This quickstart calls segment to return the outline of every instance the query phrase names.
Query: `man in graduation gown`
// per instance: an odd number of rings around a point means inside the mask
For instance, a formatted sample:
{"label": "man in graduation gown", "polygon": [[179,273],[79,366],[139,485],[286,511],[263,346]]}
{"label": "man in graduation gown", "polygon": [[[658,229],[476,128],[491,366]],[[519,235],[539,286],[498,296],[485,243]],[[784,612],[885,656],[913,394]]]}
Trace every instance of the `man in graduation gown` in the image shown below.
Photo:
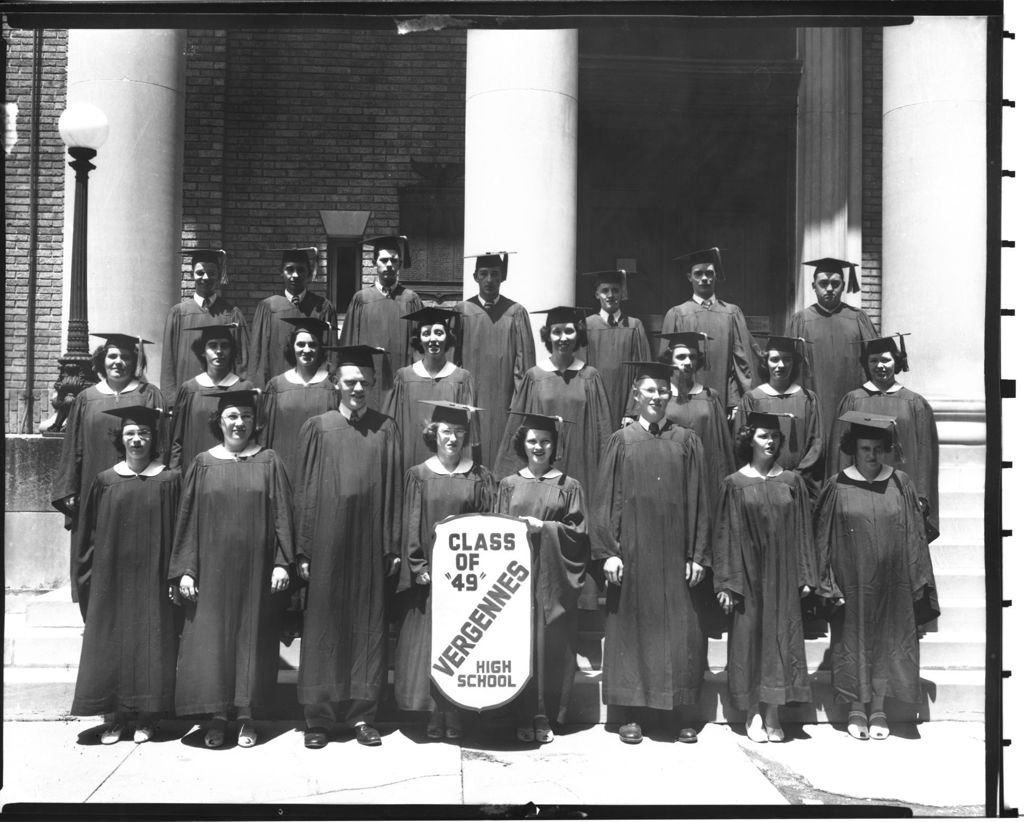
{"label": "man in graduation gown", "polygon": [[385,351],[377,369],[378,378],[370,392],[368,400],[372,407],[383,408],[382,395],[391,388],[393,374],[400,368],[412,364],[414,357],[411,339],[415,324],[401,318],[419,310],[424,305],[418,294],[400,283],[399,278],[402,267],[410,262],[408,239],[404,235],[371,238],[365,242],[372,246],[376,278],[373,284],[356,292],[349,305],[343,323],[340,340],[342,346],[365,345],[382,347]]}
{"label": "man in graduation gown", "polygon": [[832,258],[824,258],[803,263],[814,267],[812,282],[817,302],[793,315],[787,325],[786,336],[803,338],[812,344],[805,347],[806,361],[802,376],[803,387],[817,394],[826,436],[825,451],[830,449],[829,437],[841,398],[862,384],[863,374],[860,359],[860,343],[878,337],[877,332],[868,316],[862,311],[843,302],[842,296],[846,288],[845,269],[850,268],[848,287],[851,294],[859,291],[855,264]]}
{"label": "man in graduation gown", "polygon": [[[706,333],[715,342],[707,347],[705,364],[698,374],[696,379],[715,390],[723,401],[730,421],[741,396],[752,387],[753,346],[743,313],[738,306],[719,300],[715,294],[716,282],[724,278],[719,248],[715,247],[687,254],[675,259],[685,261],[688,279],[693,287],[693,299],[668,309],[663,322],[661,332],[694,331]],[[667,347],[663,342],[661,352]]]}
{"label": "man in graduation gown", "polygon": [[476,386],[476,403],[494,413],[480,415],[480,453],[477,460],[487,466],[493,465],[500,448],[505,424],[505,414],[527,370],[535,365],[535,346],[528,314],[524,306],[500,294],[501,283],[507,278],[509,252],[488,252],[476,257],[474,276],[480,292],[457,306],[462,313],[461,338],[455,353],[455,363],[472,373]]}
{"label": "man in graduation gown", "polygon": [[285,345],[294,327],[282,321],[287,318],[312,317],[328,323],[332,330],[328,335],[333,341],[337,320],[336,309],[328,299],[307,289],[307,282],[316,277],[318,248],[307,247],[282,250],[281,273],[284,284],[283,293],[270,296],[261,301],[255,311],[249,360],[249,378],[256,387],[262,389],[271,378],[292,368],[284,356]]}
{"label": "man in graduation gown", "polygon": [[585,273],[583,276],[593,282],[600,308],[597,313],[586,316],[587,340],[585,362],[598,370],[605,386],[614,423],[618,426],[626,412],[636,368],[623,364],[627,361],[647,361],[651,359],[650,347],[645,328],[640,320],[626,315],[622,308],[622,302],[625,298],[626,271],[620,270]]}
{"label": "man in graduation gown", "polygon": [[[708,505],[702,477],[703,448],[695,432],[665,420],[673,366],[663,363],[635,363],[639,368],[633,391],[640,413],[639,421],[613,433],[603,454],[591,512],[594,522],[593,559],[603,561],[608,586],[603,699],[610,706],[616,706],[625,721],[618,730],[621,741],[634,744],[642,741],[643,733],[639,721],[642,708],[672,711],[697,701],[705,667],[704,642],[692,589],[701,582],[711,561]],[[678,718],[678,742],[697,742],[696,731]]]}
{"label": "man in graduation gown", "polygon": [[172,407],[178,390],[182,384],[203,371],[191,347],[195,338],[187,333],[190,329],[208,325],[234,325],[232,332],[236,351],[234,372],[244,380],[247,376],[250,341],[248,328],[243,312],[220,293],[220,287],[227,284],[226,257],[224,250],[195,249],[181,252],[190,256],[194,286],[194,295],[172,307],[165,320],[160,385],[166,408]]}
{"label": "man in graduation gown", "polygon": [[298,679],[298,700],[305,707],[305,747],[321,748],[327,745],[329,726],[339,719],[355,731],[357,742],[369,746],[380,745],[380,734],[372,725],[386,677],[385,578],[399,570],[402,485],[400,436],[394,420],[367,406],[368,391],[375,378],[372,356],[380,351],[367,346],[339,347],[339,408],[308,419],[300,432],[300,465],[296,485],[296,563],[299,576],[309,583]]}

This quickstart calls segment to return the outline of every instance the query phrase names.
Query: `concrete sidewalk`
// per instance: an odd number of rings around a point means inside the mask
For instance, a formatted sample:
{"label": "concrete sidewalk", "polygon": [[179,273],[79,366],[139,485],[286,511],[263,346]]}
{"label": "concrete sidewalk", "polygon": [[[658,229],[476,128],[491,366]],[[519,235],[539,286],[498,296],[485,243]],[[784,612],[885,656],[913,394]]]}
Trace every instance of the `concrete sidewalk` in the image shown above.
{"label": "concrete sidewalk", "polygon": [[570,726],[549,745],[522,744],[472,732],[459,744],[426,741],[419,726],[382,724],[383,746],[369,749],[344,736],[320,751],[304,749],[299,722],[259,723],[260,743],[252,750],[235,746],[232,724],[226,746],[219,750],[205,750],[197,727],[181,720],[164,722],[155,740],[142,746],[126,741],[110,746],[99,745],[96,720],[7,721],[3,725],[3,785],[0,802],[134,803],[387,804],[515,805],[704,805],[767,806],[821,804],[905,806],[919,815],[984,815],[984,728],[981,722],[939,722],[895,726],[889,740],[858,742],[831,725],[788,726],[784,744],[753,744],[743,734],[741,726],[710,724],[701,729],[698,745],[685,745],[655,736],[634,747],[622,744],[610,726]]}

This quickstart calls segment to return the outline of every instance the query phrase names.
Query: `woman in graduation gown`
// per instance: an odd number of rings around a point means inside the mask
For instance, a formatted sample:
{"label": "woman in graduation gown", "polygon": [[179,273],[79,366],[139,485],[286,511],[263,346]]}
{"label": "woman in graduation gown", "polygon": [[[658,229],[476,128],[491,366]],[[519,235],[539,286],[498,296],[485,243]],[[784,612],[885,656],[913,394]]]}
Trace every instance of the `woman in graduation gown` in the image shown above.
{"label": "woman in graduation gown", "polygon": [[73,601],[78,601],[77,566],[81,535],[80,509],[96,475],[120,461],[121,457],[109,437],[111,422],[104,412],[114,408],[138,405],[154,408],[163,407],[160,389],[146,381],[144,345],[148,340],[121,333],[92,334],[105,340],[92,354],[92,367],[100,381],[78,393],[71,406],[51,498],[53,506],[66,516],[65,527],[71,531],[70,576]]}
{"label": "woman in graduation gown", "polygon": [[[618,423],[613,420],[607,394],[599,372],[594,367],[586,365],[577,353],[587,343],[587,332],[578,308],[560,306],[548,310],[545,324],[539,335],[551,355],[529,370],[513,398],[510,411],[551,415],[573,420],[574,424],[566,427],[560,447],[562,470],[579,482],[585,495],[589,495],[598,482],[598,468],[605,445]],[[516,454],[513,439],[520,425],[519,416],[509,416],[494,474],[503,477],[514,473],[524,466],[524,460]],[[579,601],[579,608],[593,610],[597,608],[598,584],[589,576]]]}
{"label": "woman in graduation gown", "polygon": [[261,438],[266,447],[275,451],[284,463],[290,480],[294,484],[297,476],[299,457],[299,432],[307,419],[338,408],[338,390],[330,375],[326,359],[325,336],[332,326],[316,317],[289,318],[281,320],[294,328],[285,344],[284,358],[292,368],[269,379],[262,402],[264,422]]}
{"label": "woman in graduation gown", "polygon": [[210,416],[217,408],[216,392],[239,391],[253,388],[252,382],[240,379],[234,372],[235,344],[231,325],[209,325],[191,329],[195,338],[192,345],[193,352],[204,368],[204,372],[186,381],[179,389],[174,405],[170,447],[170,467],[187,471],[195,457],[215,445],[219,441],[209,427]]}
{"label": "woman in graduation gown", "polygon": [[106,714],[100,739],[105,745],[120,741],[129,717],[136,718],[134,741],[141,744],[152,738],[158,718],[173,709],[176,638],[173,607],[167,584],[167,572],[181,485],[180,472],[166,469],[158,455],[160,409],[133,406],[105,411],[111,425],[120,423],[110,436],[122,460],[96,476],[84,508],[83,535],[79,548],[79,602],[85,622],[80,662],[71,714],[76,715]]}
{"label": "woman in graduation gown", "polygon": [[666,419],[678,425],[692,429],[700,437],[704,451],[704,470],[705,486],[710,499],[715,498],[725,477],[735,470],[734,447],[722,400],[714,389],[696,380],[696,374],[703,366],[705,357],[700,341],[707,337],[701,332],[673,332],[656,335],[667,340],[668,347],[660,359],[676,367],[671,384],[672,396],[667,405]]}
{"label": "woman in graduation gown", "polygon": [[804,340],[776,335],[768,338],[763,349],[755,346],[758,375],[764,382],[745,394],[741,399],[737,413],[737,432],[744,426],[749,415],[754,412],[783,414],[783,433],[786,443],[777,459],[781,469],[795,471],[804,481],[811,499],[815,499],[824,475],[825,464],[824,441],[825,426],[816,394],[800,385],[799,380],[805,361],[797,343],[803,344]]}
{"label": "woman in graduation gown", "polygon": [[867,380],[862,386],[846,394],[840,402],[830,441],[832,450],[827,456],[829,477],[852,464],[853,458],[839,447],[840,435],[844,428],[839,418],[848,411],[895,417],[898,447],[884,454],[886,464],[899,468],[911,478],[924,506],[926,528],[929,543],[938,537],[940,528],[938,476],[939,472],[939,443],[933,409],[924,397],[906,388],[896,379],[896,375],[909,369],[903,333],[867,341],[861,344],[861,361]]}
{"label": "woman in graduation gown", "polygon": [[197,456],[185,477],[168,576],[185,601],[185,620],[178,661],[175,706],[178,715],[213,715],[203,742],[212,749],[223,745],[229,710],[236,709],[240,723],[238,744],[250,748],[258,739],[252,720],[253,709],[264,707],[271,698],[277,676],[279,603],[273,597],[287,589],[294,550],[290,485],[281,459],[271,450],[262,448],[256,440],[257,391],[210,392],[216,404],[209,428],[219,431],[222,442]]}
{"label": "woman in graduation gown", "polygon": [[[469,371],[447,360],[446,352],[457,344],[453,323],[459,312],[435,307],[425,307],[401,318],[415,324],[410,346],[423,357],[411,365],[400,368],[394,375],[392,387],[385,399],[383,413],[395,419],[401,434],[402,446],[403,472],[429,458],[431,453],[423,439],[424,407],[420,400],[439,400],[475,406],[476,392],[474,380]],[[474,420],[469,433],[469,444],[476,449],[474,456],[479,454],[479,428]]]}
{"label": "woman in graduation gown", "polygon": [[579,483],[551,464],[557,457],[559,419],[545,415],[525,414],[514,440],[517,454],[527,460],[527,466],[499,483],[495,512],[525,518],[534,552],[535,582],[535,633],[533,677],[515,702],[517,721],[516,737],[520,741],[552,742],[554,737],[549,718],[564,723],[575,672],[575,660],[570,645],[575,619],[577,601],[590,555],[583,492]]}
{"label": "woman in graduation gown", "polygon": [[810,503],[804,483],[797,474],[776,464],[785,445],[778,414],[751,412],[737,435],[737,453],[745,465],[725,479],[719,498],[713,536],[713,564],[716,593],[723,611],[733,617],[728,642],[728,692],[735,706],[747,712],[746,734],[754,742],[781,742],[786,738],[779,718],[779,707],[791,702],[810,702],[811,694],[805,656],[801,601],[817,584],[818,565],[816,561]]}
{"label": "woman in graduation gown", "polygon": [[939,609],[923,514],[917,491],[909,475],[886,464],[885,456],[893,449],[894,417],[847,411],[840,421],[850,424],[839,445],[854,462],[826,482],[814,511],[814,526],[821,564],[820,583],[822,594],[840,605],[831,622],[832,683],[836,701],[849,704],[847,732],[856,739],[885,739],[889,733],[885,707],[886,698],[911,703],[922,703],[918,626],[938,617]]}
{"label": "woman in graduation gown", "polygon": [[397,589],[399,594],[400,630],[396,652],[394,689],[397,706],[404,711],[430,711],[426,732],[429,739],[459,739],[462,735],[462,719],[458,710],[432,687],[430,682],[431,592],[431,561],[433,546],[433,530],[436,523],[451,515],[491,512],[497,486],[490,471],[464,453],[473,407],[440,401],[422,401],[433,408],[431,419],[423,430],[423,438],[436,455],[406,471],[402,534],[402,561]]}

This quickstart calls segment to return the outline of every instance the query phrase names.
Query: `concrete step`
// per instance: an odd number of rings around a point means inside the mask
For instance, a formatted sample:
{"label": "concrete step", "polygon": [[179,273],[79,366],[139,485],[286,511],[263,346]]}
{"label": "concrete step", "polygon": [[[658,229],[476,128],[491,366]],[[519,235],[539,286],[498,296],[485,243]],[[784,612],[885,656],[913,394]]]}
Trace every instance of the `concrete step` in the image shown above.
{"label": "concrete step", "polygon": [[72,602],[70,586],[63,587],[37,596],[26,602],[25,611],[27,624],[33,627],[56,627],[81,628],[84,623],[78,603]]}
{"label": "concrete step", "polygon": [[959,544],[946,541],[941,537],[929,545],[933,566],[933,570],[937,573],[948,574],[964,572],[975,572],[984,568],[984,545],[980,543]]}
{"label": "concrete step", "polygon": [[[961,720],[979,720],[984,718],[985,696],[985,671],[968,671],[921,669],[922,683],[928,701],[922,706],[890,702],[886,709],[892,721]],[[59,719],[68,717],[74,693],[76,671],[61,667],[5,668],[4,685],[4,715],[6,720]],[[705,673],[700,702],[687,708],[687,716],[695,722],[741,722],[744,718],[731,706],[727,691],[727,675],[722,669],[714,668]],[[807,723],[842,722],[845,709],[834,704],[829,671],[811,673],[813,703],[782,708],[782,721]],[[602,702],[602,673],[576,672],[567,721],[571,723],[602,723],[608,721],[607,707]],[[303,715],[296,699],[296,671],[282,668],[278,674],[278,686],[273,705],[266,714],[281,719],[299,720]],[[395,706],[389,690],[378,713],[380,721],[412,721],[416,715],[400,711]]]}
{"label": "concrete step", "polygon": [[942,613],[938,619],[925,624],[923,628],[928,634],[953,632],[958,633],[971,633],[975,635],[984,636],[986,629],[986,602],[984,598],[968,598],[964,599],[948,599],[940,602]]}
{"label": "concrete step", "polygon": [[979,599],[984,599],[986,595],[985,578],[983,567],[951,571],[933,567],[940,606],[948,600]]}
{"label": "concrete step", "polygon": [[981,517],[984,513],[984,505],[985,493],[983,488],[968,490],[952,490],[948,491],[940,485],[940,507],[942,516],[964,516],[964,515]]}
{"label": "concrete step", "polygon": [[[921,670],[922,686],[927,698],[926,704],[918,705],[889,701],[886,708],[891,721],[963,720],[980,720],[984,718],[985,700],[985,671],[963,671]],[[847,708],[834,702],[829,671],[811,674],[812,702],[804,705],[782,707],[781,718],[784,723],[844,723]],[[732,706],[727,691],[727,674],[720,669],[706,672],[699,703],[686,708],[685,715],[695,722],[743,722],[744,714]],[[603,723],[608,721],[608,708],[602,702],[602,677],[600,673],[588,674],[577,672],[567,719],[571,723]]]}
{"label": "concrete step", "polygon": [[942,541],[946,543],[966,544],[973,543],[984,544],[984,519],[981,511],[976,515],[949,515],[944,511],[940,511],[940,519],[939,528]]}

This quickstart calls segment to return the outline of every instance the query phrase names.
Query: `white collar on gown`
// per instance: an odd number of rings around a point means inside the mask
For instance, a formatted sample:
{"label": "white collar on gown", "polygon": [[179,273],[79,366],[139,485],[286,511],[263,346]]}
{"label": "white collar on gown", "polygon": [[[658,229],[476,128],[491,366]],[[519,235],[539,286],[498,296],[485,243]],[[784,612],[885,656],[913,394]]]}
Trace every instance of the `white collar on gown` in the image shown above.
{"label": "white collar on gown", "polygon": [[891,387],[884,390],[875,385],[873,381],[867,381],[862,386],[869,391],[890,394],[898,392],[903,386],[896,380]]}
{"label": "white collar on gown", "polygon": [[240,452],[236,453],[232,453],[221,443],[208,450],[209,455],[221,460],[237,460],[253,456],[263,449],[259,443],[250,444]]}
{"label": "white collar on gown", "polygon": [[118,396],[135,390],[139,388],[140,384],[139,380],[133,379],[120,391],[115,391],[107,382],[105,378],[94,385],[97,391],[102,394]]}
{"label": "white collar on gown", "polygon": [[[537,366],[543,370],[549,372],[554,372],[558,371],[550,359],[548,358],[538,362]],[[570,371],[577,371],[582,369],[585,365],[584,361],[576,357],[573,361],[565,370]]]}
{"label": "white collar on gown", "polygon": [[747,477],[759,479],[765,479],[777,476],[783,473],[783,468],[777,464],[773,465],[767,475],[762,475],[755,469],[751,463],[749,463],[738,470],[740,473]]}
{"label": "white collar on gown", "polygon": [[195,379],[199,385],[207,388],[214,387],[229,387],[240,381],[240,378],[231,371],[222,379],[215,383],[211,377],[205,372],[201,372]]}
{"label": "white collar on gown", "polygon": [[155,460],[151,462],[144,470],[136,474],[128,465],[124,460],[113,466],[113,470],[120,476],[125,477],[152,477],[162,472],[166,468],[163,464]]}
{"label": "white collar on gown", "polygon": [[431,379],[437,379],[449,376],[454,373],[457,368],[453,362],[447,360],[440,371],[435,376],[428,373],[422,363],[422,359],[412,364],[413,373],[421,377]]}
{"label": "white collar on gown", "polygon": [[528,467],[524,467],[517,473],[521,476],[528,479],[554,479],[560,477],[563,472],[555,468],[549,468],[549,470],[539,478],[535,477]]}
{"label": "white collar on gown", "polygon": [[443,476],[452,476],[469,472],[473,465],[473,461],[471,457],[463,457],[456,467],[454,471],[449,472],[441,463],[436,455],[427,459],[424,464],[426,467],[434,473]]}
{"label": "white collar on gown", "polygon": [[883,465],[882,469],[878,475],[874,480],[869,480],[861,474],[854,464],[843,469],[844,474],[855,481],[864,482],[880,482],[889,478],[892,474],[894,470],[890,465]]}
{"label": "white collar on gown", "polygon": [[313,376],[307,384],[299,375],[296,368],[291,369],[283,373],[286,381],[292,384],[303,385],[311,385],[320,383],[326,379],[328,375],[327,364],[322,364],[314,376]]}

